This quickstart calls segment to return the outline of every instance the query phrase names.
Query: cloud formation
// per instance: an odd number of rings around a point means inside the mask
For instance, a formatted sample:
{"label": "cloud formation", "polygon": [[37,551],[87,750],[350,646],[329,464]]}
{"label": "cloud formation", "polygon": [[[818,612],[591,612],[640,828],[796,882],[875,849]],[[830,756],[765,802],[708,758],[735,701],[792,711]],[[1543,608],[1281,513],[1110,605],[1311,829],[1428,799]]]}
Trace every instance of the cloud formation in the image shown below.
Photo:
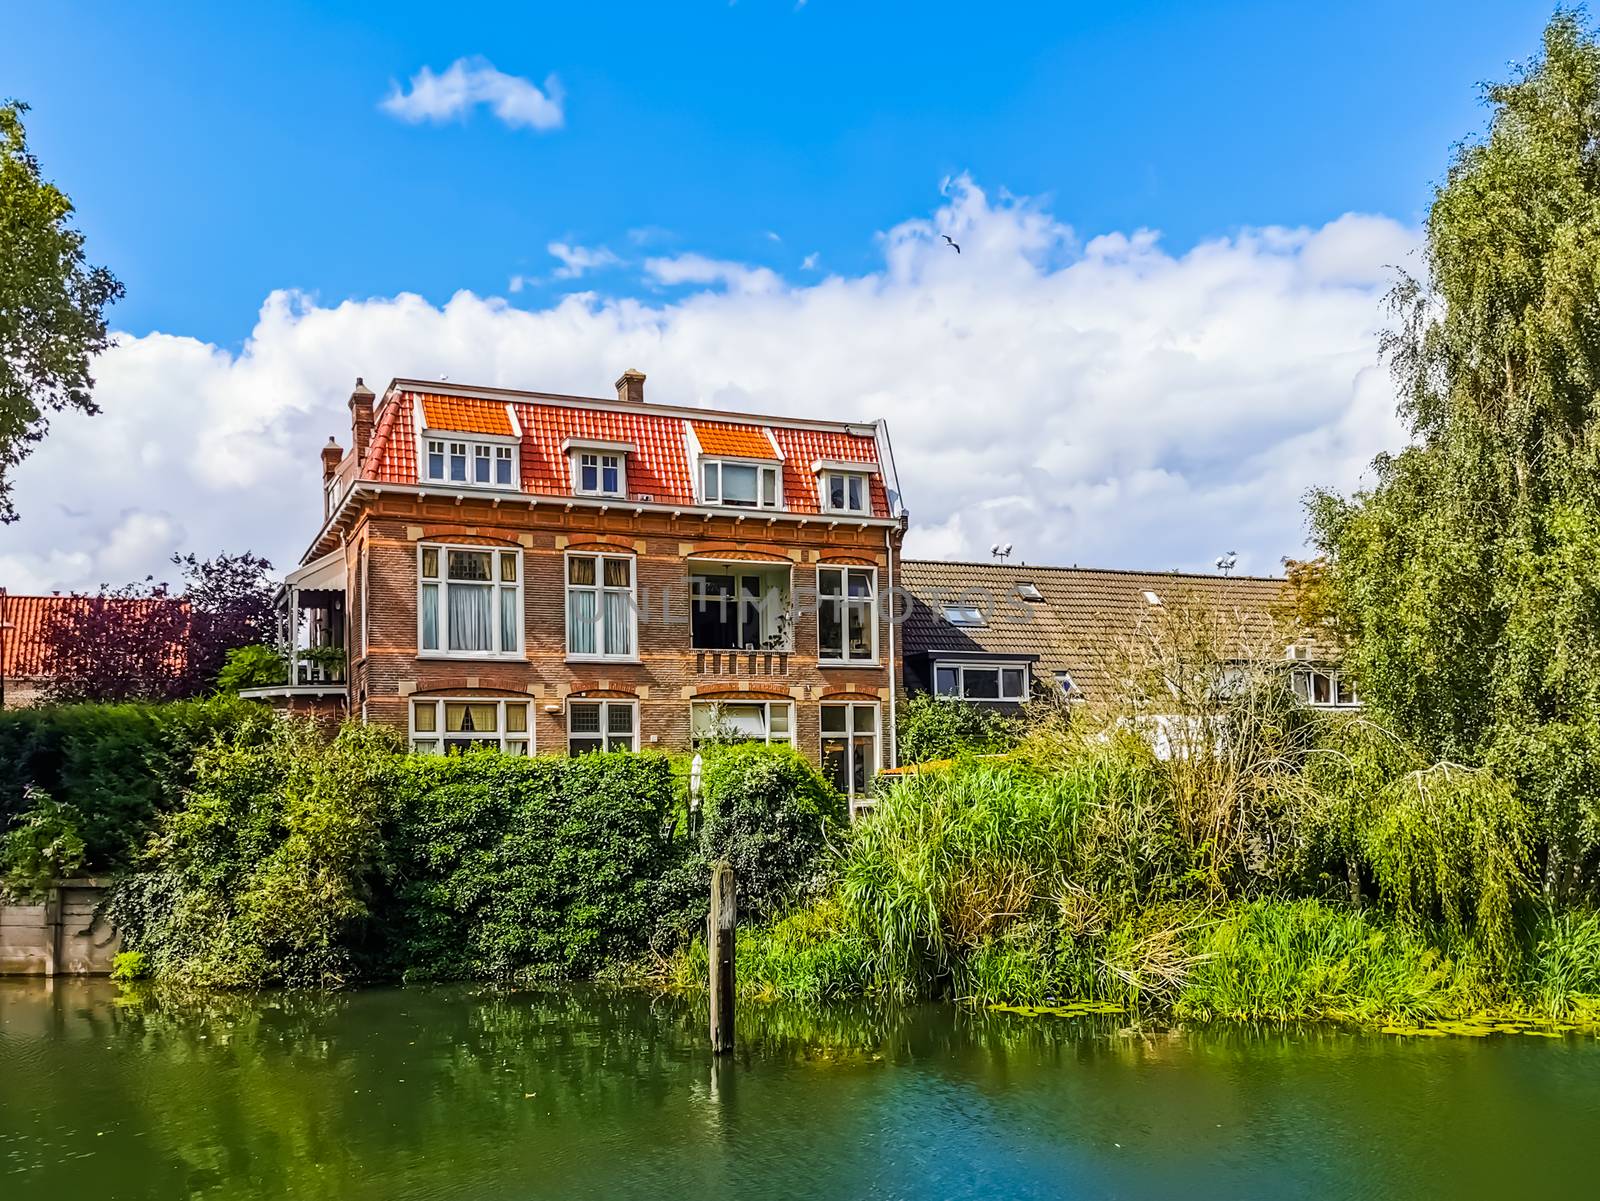
{"label": "cloud formation", "polygon": [[[911,520],[910,554],[984,558],[991,542],[1014,542],[1016,561],[1205,570],[1220,551],[1238,548],[1240,572],[1269,572],[1303,545],[1302,494],[1316,484],[1351,488],[1375,452],[1402,444],[1391,383],[1375,359],[1389,264],[1407,262],[1418,233],[1384,217],[1348,215],[1317,229],[1258,228],[1172,255],[1149,230],[1080,239],[1043,207],[1026,199],[994,199],[967,180],[954,181],[940,210],[881,234],[882,264],[866,274],[790,282],[765,269],[690,255],[651,260],[649,279],[690,288],[668,301],[577,293],[533,311],[462,291],[440,306],[408,294],[323,306],[292,292],[273,292],[238,353],[169,333],[123,338],[96,365],[101,417],[64,414],[16,476],[20,523],[0,529],[0,584],[21,592],[161,575],[172,551],[254,550],[286,568],[302,553],[320,520],[318,450],[331,433],[349,444],[348,394],[357,374],[376,387],[398,375],[603,396],[624,366],[647,371],[650,400],[858,420],[887,417]],[[949,231],[965,250],[954,256],[937,234]]]}
{"label": "cloud formation", "polygon": [[552,73],[541,88],[525,78],[503,73],[481,56],[459,58],[440,74],[425,66],[409,80],[409,91],[397,82],[378,106],[385,112],[408,123],[440,123],[463,118],[476,106],[485,106],[503,123],[511,128],[525,127],[543,131],[560,128],[564,122],[564,94],[556,77]]}
{"label": "cloud formation", "polygon": [[590,248],[577,245],[552,241],[547,246],[548,253],[562,264],[551,273],[555,279],[576,279],[589,271],[620,265],[622,260],[606,247]]}

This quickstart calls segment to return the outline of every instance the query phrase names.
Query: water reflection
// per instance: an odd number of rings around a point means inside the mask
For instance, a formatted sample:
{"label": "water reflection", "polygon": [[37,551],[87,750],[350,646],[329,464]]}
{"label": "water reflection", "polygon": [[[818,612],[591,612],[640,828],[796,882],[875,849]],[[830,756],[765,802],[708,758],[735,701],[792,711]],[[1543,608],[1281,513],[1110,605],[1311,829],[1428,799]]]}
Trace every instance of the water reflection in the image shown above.
{"label": "water reflection", "polygon": [[742,1008],[738,1053],[718,1060],[707,1052],[703,1003],[604,989],[433,988],[339,994],[127,995],[106,984],[0,981],[0,1197],[385,1199],[681,1196],[714,1190],[749,1197],[1193,1197],[1558,1195],[1584,1188],[1600,1161],[1591,1137],[1600,1109],[1600,1053],[1592,1040],[1397,1040],[1319,1029],[1126,1035],[1115,1018],[1056,1019],[942,1008]]}

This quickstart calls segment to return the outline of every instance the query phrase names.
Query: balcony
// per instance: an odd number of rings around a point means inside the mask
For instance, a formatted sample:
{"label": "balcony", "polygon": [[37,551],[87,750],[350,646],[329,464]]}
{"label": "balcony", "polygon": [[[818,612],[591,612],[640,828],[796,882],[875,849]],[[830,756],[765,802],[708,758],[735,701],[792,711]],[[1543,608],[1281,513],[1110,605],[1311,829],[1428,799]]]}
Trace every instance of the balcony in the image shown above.
{"label": "balcony", "polygon": [[791,653],[787,650],[721,650],[695,648],[694,653],[696,674],[709,676],[764,677],[783,677],[788,675]]}
{"label": "balcony", "polygon": [[690,577],[691,644],[697,674],[746,677],[787,676],[793,648],[794,615],[790,599],[790,569],[786,566],[729,565],[694,571]]}

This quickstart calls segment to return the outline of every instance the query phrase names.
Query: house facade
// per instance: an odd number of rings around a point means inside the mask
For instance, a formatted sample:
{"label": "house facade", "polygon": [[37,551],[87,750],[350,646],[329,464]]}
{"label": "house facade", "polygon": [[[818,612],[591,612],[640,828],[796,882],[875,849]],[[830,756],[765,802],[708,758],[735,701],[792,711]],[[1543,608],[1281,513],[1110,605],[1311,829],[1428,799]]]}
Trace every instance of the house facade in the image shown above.
{"label": "house facade", "polygon": [[617,381],[615,400],[396,379],[378,396],[359,382],[350,399],[352,446],[322,451],[324,523],[285,586],[284,606],[293,661],[288,685],[261,694],[298,708],[331,707],[400,730],[417,752],[446,753],[485,743],[516,753],[574,753],[603,748],[680,750],[724,734],[790,744],[818,764],[846,795],[866,797],[874,773],[892,762],[900,648],[888,606],[906,523],[886,425],[758,416],[646,402],[643,374],[629,370]]}

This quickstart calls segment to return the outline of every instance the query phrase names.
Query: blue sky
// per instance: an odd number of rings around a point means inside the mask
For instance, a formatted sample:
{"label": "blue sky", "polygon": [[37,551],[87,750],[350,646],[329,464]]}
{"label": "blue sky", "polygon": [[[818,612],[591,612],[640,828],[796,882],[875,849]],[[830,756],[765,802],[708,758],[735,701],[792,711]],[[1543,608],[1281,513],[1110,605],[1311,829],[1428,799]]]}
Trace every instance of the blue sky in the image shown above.
{"label": "blue sky", "polygon": [[1377,349],[1395,263],[1418,270],[1419,223],[1454,142],[1483,126],[1478,87],[1537,51],[1545,4],[915,4],[777,0],[657,4],[133,5],[60,1],[9,12],[0,51],[0,93],[28,101],[35,152],[77,204],[93,260],[112,267],[129,291],[112,315],[120,340],[95,366],[102,416],[63,415],[16,476],[20,523],[0,529],[0,587],[82,588],[164,572],[171,553],[251,549],[291,566],[320,519],[316,453],[330,435],[347,443],[350,382],[409,376],[604,395],[624,367],[644,369],[652,400],[891,423],[918,556],[982,558],[1000,540],[1028,561],[1199,570],[1234,549],[1243,571],[1270,572],[1306,547],[1302,502],[1308,488],[1356,488],[1374,454],[1404,442]]}
{"label": "blue sky", "polygon": [[[176,330],[228,345],[245,336],[267,291],[292,285],[326,301],[410,291],[440,302],[459,288],[502,293],[512,275],[548,276],[550,241],[626,248],[630,231],[654,231],[658,246],[763,264],[796,277],[809,253],[823,270],[859,272],[878,257],[872,234],[931,204],[941,178],[966,170],[990,188],[1050,198],[1054,213],[1083,233],[1155,227],[1174,250],[1245,225],[1317,225],[1350,210],[1416,220],[1453,141],[1482,121],[1473,86],[1535,48],[1545,4],[878,4],[780,0],[631,4],[408,4],[53,4],[20,5],[0,46],[0,91],[28,100],[36,152],[75,199],[96,256],[113,266],[130,290],[116,318],[127,331]],[[393,81],[479,54],[507,73],[541,81],[554,72],[566,92],[564,128],[507,130],[483,110],[446,125],[404,125],[377,108]],[[541,304],[549,288],[524,290],[517,303]]]}

